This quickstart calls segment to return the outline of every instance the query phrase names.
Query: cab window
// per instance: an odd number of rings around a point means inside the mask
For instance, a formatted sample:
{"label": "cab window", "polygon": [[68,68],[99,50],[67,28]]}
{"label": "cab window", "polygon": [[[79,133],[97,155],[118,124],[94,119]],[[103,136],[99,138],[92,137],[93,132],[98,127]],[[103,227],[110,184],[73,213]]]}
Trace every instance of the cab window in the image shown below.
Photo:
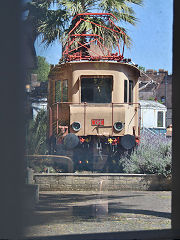
{"label": "cab window", "polygon": [[129,80],[129,103],[133,103],[133,81],[131,80]]}
{"label": "cab window", "polygon": [[94,76],[90,77],[82,77],[81,80],[81,102],[94,103],[111,103],[112,99],[112,86],[113,80],[111,76]]}
{"label": "cab window", "polygon": [[127,80],[124,80],[124,103],[127,103],[128,99],[127,100],[128,94],[128,87]]}

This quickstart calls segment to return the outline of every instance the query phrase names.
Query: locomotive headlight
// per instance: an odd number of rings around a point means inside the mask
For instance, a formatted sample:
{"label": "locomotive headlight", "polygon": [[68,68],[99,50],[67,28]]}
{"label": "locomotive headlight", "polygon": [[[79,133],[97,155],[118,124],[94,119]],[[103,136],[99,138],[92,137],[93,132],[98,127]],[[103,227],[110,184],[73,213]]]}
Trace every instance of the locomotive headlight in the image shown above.
{"label": "locomotive headlight", "polygon": [[81,129],[81,124],[78,122],[73,122],[72,125],[73,130],[77,132],[78,131]]}
{"label": "locomotive headlight", "polygon": [[123,129],[124,125],[122,122],[118,121],[119,122],[115,122],[114,125],[114,129],[117,131],[121,131]]}

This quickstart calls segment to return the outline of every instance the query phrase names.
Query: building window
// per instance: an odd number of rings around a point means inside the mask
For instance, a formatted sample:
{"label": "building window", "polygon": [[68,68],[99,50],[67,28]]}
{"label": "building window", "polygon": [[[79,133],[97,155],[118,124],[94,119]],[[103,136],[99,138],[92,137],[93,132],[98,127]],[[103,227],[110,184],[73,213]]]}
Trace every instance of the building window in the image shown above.
{"label": "building window", "polygon": [[55,102],[67,102],[68,100],[68,87],[67,80],[58,80],[57,82],[56,80],[55,87]]}
{"label": "building window", "polygon": [[128,92],[126,91],[128,91],[127,84],[127,80],[124,80],[124,103],[127,103],[127,96]]}
{"label": "building window", "polygon": [[131,80],[129,80],[129,103],[133,103],[133,81]]}
{"label": "building window", "polygon": [[157,127],[163,127],[163,112],[162,111],[158,111],[157,122]]}
{"label": "building window", "polygon": [[81,78],[81,102],[94,103],[111,103],[112,99],[112,88],[113,78],[110,76],[94,76],[90,77],[85,77]]}
{"label": "building window", "polygon": [[165,101],[165,97],[163,95],[161,98],[161,101],[164,105]]}

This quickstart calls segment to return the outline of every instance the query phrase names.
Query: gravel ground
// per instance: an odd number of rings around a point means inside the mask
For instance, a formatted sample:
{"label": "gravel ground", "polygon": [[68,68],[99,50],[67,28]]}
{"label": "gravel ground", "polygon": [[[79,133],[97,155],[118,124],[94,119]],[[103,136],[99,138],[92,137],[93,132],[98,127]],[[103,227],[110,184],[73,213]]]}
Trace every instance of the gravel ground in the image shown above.
{"label": "gravel ground", "polygon": [[101,193],[93,192],[40,192],[40,200],[31,216],[27,215],[26,220],[26,230],[25,237],[65,235],[70,234],[93,233],[129,231],[164,229],[171,229],[171,191],[132,191],[119,191],[117,192],[99,192]]}

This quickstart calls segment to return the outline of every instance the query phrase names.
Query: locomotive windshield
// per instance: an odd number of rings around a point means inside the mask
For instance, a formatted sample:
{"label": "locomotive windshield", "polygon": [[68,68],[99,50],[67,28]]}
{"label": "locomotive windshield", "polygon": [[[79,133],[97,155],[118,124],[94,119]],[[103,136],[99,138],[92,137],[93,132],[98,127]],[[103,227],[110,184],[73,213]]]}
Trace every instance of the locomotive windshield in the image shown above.
{"label": "locomotive windshield", "polygon": [[108,76],[97,77],[95,76],[93,77],[85,77],[81,78],[81,102],[96,103],[111,103],[112,99],[112,84],[113,80],[112,77]]}

